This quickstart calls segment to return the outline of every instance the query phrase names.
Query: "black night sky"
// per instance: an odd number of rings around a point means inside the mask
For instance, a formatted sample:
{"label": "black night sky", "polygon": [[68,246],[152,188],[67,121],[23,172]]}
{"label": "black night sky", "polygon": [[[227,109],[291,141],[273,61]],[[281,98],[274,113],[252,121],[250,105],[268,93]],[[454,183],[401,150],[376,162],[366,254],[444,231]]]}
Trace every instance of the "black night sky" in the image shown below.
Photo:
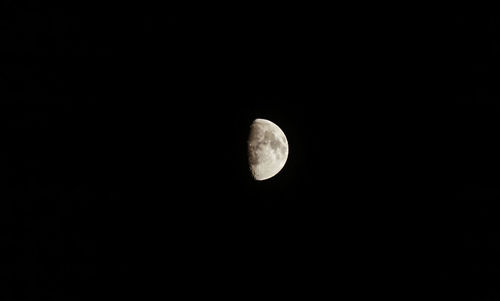
{"label": "black night sky", "polygon": [[[498,62],[500,18],[486,15],[394,15],[342,8],[204,6],[187,8],[135,5],[20,4],[6,0],[1,13],[4,61],[0,73],[4,84],[0,100],[2,197],[0,203],[1,249],[5,251],[0,300],[56,300],[133,299],[155,296],[170,298],[216,297],[232,299],[292,296],[312,301],[324,295],[339,299],[394,296],[400,300],[416,295],[431,299],[498,300],[500,236],[498,229],[498,153],[499,119]],[[287,164],[279,174],[263,183],[252,180],[247,164],[246,142],[250,124],[257,117],[273,121],[286,133],[290,148]]]}

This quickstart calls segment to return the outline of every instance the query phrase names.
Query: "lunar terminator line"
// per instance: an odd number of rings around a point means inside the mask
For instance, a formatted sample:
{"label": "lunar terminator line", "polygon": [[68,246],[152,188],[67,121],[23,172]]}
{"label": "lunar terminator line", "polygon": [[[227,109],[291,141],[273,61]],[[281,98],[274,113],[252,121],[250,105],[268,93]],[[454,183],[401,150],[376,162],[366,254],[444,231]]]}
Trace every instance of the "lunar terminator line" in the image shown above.
{"label": "lunar terminator line", "polygon": [[254,120],[250,127],[250,132],[248,142],[248,157],[250,170],[254,179],[259,181],[268,179],[276,175],[284,166],[287,160],[289,151],[287,138],[282,130],[275,124],[268,120],[259,118]]}

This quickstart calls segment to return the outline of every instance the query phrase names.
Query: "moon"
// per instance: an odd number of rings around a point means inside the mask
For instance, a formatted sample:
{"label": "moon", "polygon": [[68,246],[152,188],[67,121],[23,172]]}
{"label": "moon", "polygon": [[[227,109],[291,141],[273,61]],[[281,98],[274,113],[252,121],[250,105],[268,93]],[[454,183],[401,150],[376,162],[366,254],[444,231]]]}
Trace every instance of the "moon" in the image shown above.
{"label": "moon", "polygon": [[268,179],[276,175],[284,166],[287,160],[289,151],[287,138],[282,130],[275,124],[268,120],[259,118],[254,120],[250,127],[250,131],[248,141],[248,159],[250,170],[254,179],[260,181]]}

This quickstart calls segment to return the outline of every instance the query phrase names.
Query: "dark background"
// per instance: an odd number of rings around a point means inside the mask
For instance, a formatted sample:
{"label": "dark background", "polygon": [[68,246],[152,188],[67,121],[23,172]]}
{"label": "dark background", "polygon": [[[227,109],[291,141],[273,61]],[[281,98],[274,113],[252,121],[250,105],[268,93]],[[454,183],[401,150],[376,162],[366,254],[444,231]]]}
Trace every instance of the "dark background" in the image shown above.
{"label": "dark background", "polygon": [[[99,296],[127,298],[147,295],[258,296],[267,295],[312,298],[316,295],[389,296],[405,297],[417,294],[438,299],[497,300],[499,234],[497,229],[498,137],[498,17],[479,15],[376,14],[370,9],[283,7],[179,7],[133,6],[21,5],[6,1],[2,10],[3,48],[1,115],[3,193],[1,207],[2,249],[6,250],[2,299],[38,299],[85,300]],[[266,118],[278,124],[286,134],[291,147],[287,164],[278,175],[264,182],[253,181],[247,168],[246,143],[249,126],[255,118]]]}

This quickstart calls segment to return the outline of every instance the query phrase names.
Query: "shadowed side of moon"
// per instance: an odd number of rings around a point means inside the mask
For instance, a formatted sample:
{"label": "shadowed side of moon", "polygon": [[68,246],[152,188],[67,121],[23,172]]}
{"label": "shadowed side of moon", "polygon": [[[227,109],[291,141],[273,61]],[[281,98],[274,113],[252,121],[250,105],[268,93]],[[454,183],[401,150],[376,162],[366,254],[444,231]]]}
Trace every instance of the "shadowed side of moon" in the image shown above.
{"label": "shadowed side of moon", "polygon": [[256,119],[251,126],[248,142],[248,156],[250,169],[255,180],[264,180],[274,176],[282,169],[286,162],[288,154],[288,143],[285,135],[281,129],[275,124],[270,121],[262,119]]}

